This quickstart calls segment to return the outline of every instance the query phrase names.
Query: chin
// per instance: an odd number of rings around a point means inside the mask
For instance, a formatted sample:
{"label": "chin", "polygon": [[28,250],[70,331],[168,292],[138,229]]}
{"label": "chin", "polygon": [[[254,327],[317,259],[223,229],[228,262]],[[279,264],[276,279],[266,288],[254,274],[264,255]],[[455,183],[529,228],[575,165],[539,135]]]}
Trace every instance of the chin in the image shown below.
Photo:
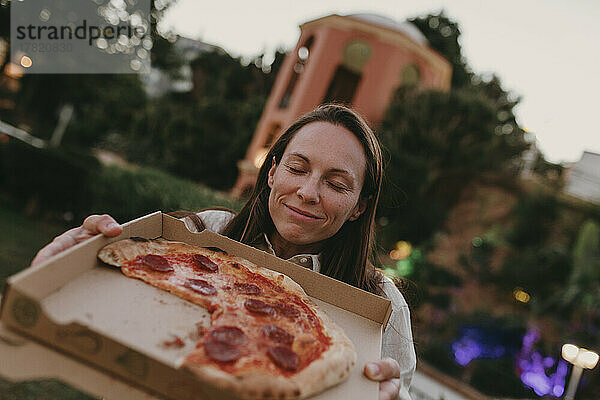
{"label": "chin", "polygon": [[310,244],[315,242],[316,241],[311,239],[306,237],[308,236],[304,233],[292,232],[283,232],[279,231],[280,235],[286,241],[295,245],[305,245]]}

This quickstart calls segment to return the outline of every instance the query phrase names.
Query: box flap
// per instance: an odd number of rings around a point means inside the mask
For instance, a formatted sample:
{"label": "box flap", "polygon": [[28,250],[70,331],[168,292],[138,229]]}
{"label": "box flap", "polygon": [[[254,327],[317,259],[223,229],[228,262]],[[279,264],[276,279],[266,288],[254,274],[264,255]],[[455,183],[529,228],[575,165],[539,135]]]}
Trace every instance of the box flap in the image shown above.
{"label": "box flap", "polygon": [[158,211],[154,213],[123,224],[123,233],[116,238],[108,238],[100,234],[74,246],[36,266],[28,268],[12,276],[7,280],[7,284],[32,299],[39,301],[58,288],[50,282],[67,282],[77,276],[83,271],[96,265],[96,256],[98,251],[107,244],[133,236],[159,237],[162,232],[162,213]]}

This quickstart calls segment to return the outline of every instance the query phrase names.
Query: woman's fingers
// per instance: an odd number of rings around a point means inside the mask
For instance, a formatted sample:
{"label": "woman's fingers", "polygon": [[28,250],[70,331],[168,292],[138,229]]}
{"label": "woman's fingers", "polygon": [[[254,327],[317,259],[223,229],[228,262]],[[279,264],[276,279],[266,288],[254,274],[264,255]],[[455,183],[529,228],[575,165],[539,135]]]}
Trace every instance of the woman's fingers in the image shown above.
{"label": "woman's fingers", "polygon": [[77,243],[75,236],[78,236],[82,228],[78,227],[72,229],[53,239],[53,241],[40,250],[32,261],[30,266],[34,266],[59,253],[73,246]]}
{"label": "woman's fingers", "polygon": [[81,226],[70,230],[57,237],[49,244],[39,251],[31,263],[32,267],[63,251],[71,247],[100,233],[106,236],[111,237],[117,236],[122,233],[122,227],[110,216],[106,214],[102,215],[92,215],[86,218]]}
{"label": "woman's fingers", "polygon": [[119,235],[122,231],[122,227],[109,215],[105,214],[103,215],[92,215],[86,218],[82,224],[82,228],[89,232],[92,236],[97,234],[102,233],[107,236],[112,237]]}
{"label": "woman's fingers", "polygon": [[367,363],[364,369],[364,373],[369,379],[380,382],[379,387],[379,400],[397,400],[400,387],[400,382],[399,378],[400,374],[400,370],[398,362],[390,357],[383,359]]}
{"label": "woman's fingers", "polygon": [[400,386],[400,382],[399,378],[394,378],[389,380],[384,381],[379,383],[379,400],[397,400],[399,395]]}
{"label": "woman's fingers", "polygon": [[369,379],[377,381],[383,381],[388,380],[394,378],[399,378],[400,374],[400,370],[399,365],[397,361],[391,358],[383,359],[367,363],[365,366],[364,373]]}

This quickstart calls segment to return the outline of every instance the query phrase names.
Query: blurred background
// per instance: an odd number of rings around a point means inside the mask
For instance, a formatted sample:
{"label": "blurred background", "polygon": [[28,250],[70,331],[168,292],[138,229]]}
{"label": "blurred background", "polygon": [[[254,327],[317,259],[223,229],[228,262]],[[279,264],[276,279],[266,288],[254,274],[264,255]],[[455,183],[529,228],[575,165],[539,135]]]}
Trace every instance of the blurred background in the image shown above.
{"label": "blurred background", "polygon": [[[154,0],[152,8],[152,69],[149,74],[47,75],[26,74],[26,67],[10,57],[10,1],[0,0],[0,284],[28,265],[38,249],[91,213],[110,213],[121,223],[153,211],[195,210],[217,205],[239,210],[270,145],[296,117],[329,100],[350,104],[365,116],[384,146],[386,163],[385,187],[377,216],[379,267],[396,280],[410,305],[419,364],[412,389],[413,399],[552,399],[564,397],[573,366],[560,355],[564,343],[600,351],[600,147],[595,111],[599,91],[597,33],[590,23],[600,8],[590,1],[509,3],[489,7],[474,1],[425,2],[403,5],[375,1],[370,9],[359,3],[328,1],[288,7],[282,2],[255,2],[244,8],[226,1],[211,5],[186,1]],[[80,399],[88,396],[53,380],[19,383],[0,379],[0,399]],[[599,399],[600,379],[597,369],[583,371],[576,399]]]}

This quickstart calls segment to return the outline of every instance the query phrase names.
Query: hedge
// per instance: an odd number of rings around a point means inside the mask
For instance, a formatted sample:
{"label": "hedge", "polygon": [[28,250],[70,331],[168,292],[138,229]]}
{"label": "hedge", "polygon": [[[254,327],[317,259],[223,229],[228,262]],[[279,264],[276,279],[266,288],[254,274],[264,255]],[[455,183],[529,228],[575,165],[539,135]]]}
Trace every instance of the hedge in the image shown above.
{"label": "hedge", "polygon": [[0,190],[5,198],[18,207],[31,213],[46,215],[70,215],[76,223],[91,213],[109,213],[121,223],[154,211],[195,210],[215,206],[221,206],[239,210],[240,203],[214,191],[188,180],[182,179],[153,168],[141,167],[123,168],[115,166],[103,166],[89,152],[79,149],[37,149],[17,141],[12,141],[8,144],[0,145]]}
{"label": "hedge", "polygon": [[90,193],[87,187],[90,180],[101,168],[97,159],[85,150],[68,148],[60,148],[38,149],[14,139],[8,143],[0,145],[0,161],[1,175],[0,184],[2,193],[18,206],[27,209],[31,213],[52,211],[61,213],[70,212],[77,214],[91,201]]}
{"label": "hedge", "polygon": [[126,221],[159,210],[166,212],[180,210],[198,210],[209,207],[218,206],[239,210],[241,204],[212,190],[184,179],[174,177],[164,172],[150,168],[125,169],[115,166],[103,167],[101,173],[91,182],[92,206],[89,211],[95,213],[108,213],[120,221]]}

